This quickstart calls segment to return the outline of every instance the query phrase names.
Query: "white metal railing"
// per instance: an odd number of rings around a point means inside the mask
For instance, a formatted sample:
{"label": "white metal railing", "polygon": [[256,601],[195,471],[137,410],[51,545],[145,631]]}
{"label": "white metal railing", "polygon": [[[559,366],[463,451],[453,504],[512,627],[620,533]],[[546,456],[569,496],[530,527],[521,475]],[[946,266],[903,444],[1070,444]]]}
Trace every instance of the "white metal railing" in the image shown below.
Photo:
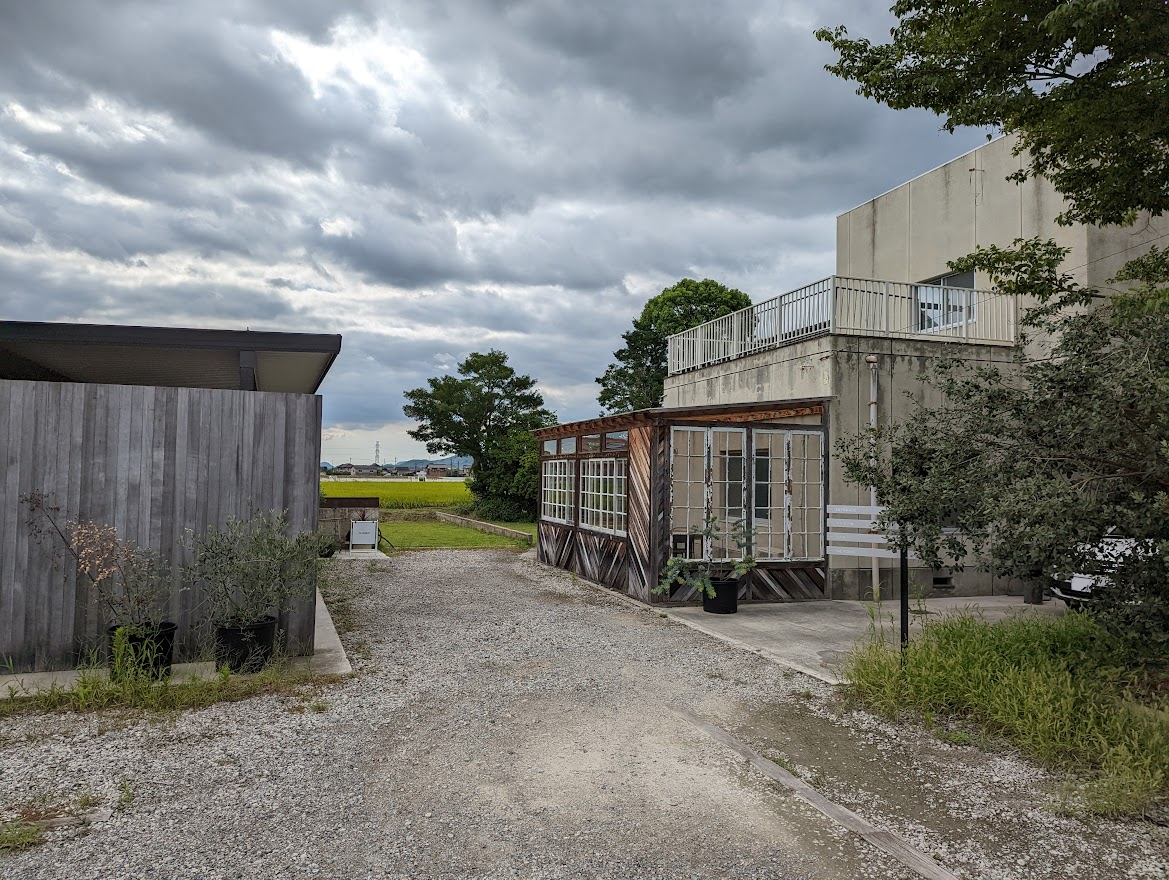
{"label": "white metal railing", "polygon": [[668,337],[668,368],[671,375],[827,333],[968,342],[981,344],[1012,345],[1017,341],[1017,304],[1014,296],[979,290],[832,276]]}

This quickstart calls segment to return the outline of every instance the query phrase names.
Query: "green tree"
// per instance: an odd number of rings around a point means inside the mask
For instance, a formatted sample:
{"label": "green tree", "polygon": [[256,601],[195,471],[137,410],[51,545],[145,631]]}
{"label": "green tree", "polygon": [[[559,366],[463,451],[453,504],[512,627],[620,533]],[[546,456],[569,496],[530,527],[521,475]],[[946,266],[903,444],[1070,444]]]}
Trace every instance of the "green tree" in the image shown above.
{"label": "green tree", "polygon": [[888,44],[850,38],[845,27],[817,30],[817,38],[832,44],[840,59],[826,69],[858,84],[858,93],[897,109],[927,108],[944,117],[947,131],[960,126],[993,126],[1018,137],[1017,150],[1026,151],[1031,166],[1015,177],[1043,174],[1070,200],[1064,221],[1122,224],[1144,209],[1156,216],[1169,209],[1169,6],[1162,0],[993,0],[989,2],[955,2],[951,0],[900,0],[891,9],[899,19]]}
{"label": "green tree", "polygon": [[473,352],[456,368],[460,378],[445,376],[428,379],[428,387],[405,391],[408,403],[403,409],[406,416],[420,423],[407,434],[425,443],[429,453],[471,456],[474,460],[472,477],[467,486],[481,504],[490,501],[529,513],[534,512],[538,485],[539,450],[531,430],[555,423],[555,416],[546,409],[532,377],[517,374],[507,363],[507,354],[493,349],[485,354]]}
{"label": "green tree", "polygon": [[[1041,304],[1027,313],[1022,323],[1042,341],[1043,355],[1028,358],[1020,351],[1013,367],[987,366],[968,371],[955,362],[943,364],[932,379],[946,403],[934,408],[920,406],[902,423],[839,440],[836,448],[849,480],[877,487],[887,523],[906,522],[905,538],[924,560],[936,565],[992,564],[1001,574],[1029,577],[1075,573],[1109,573],[1110,587],[1096,591],[1107,623],[1143,656],[1165,656],[1169,651],[1169,252],[1154,251],[1129,263],[1115,281],[1135,285],[1125,292],[1105,293],[1078,285],[1058,268],[1067,252],[1050,242],[1031,240],[1006,250],[990,247],[953,263],[956,271],[979,269],[993,274],[1003,292],[1035,295]],[[1093,548],[1108,533],[1136,539],[1143,551],[1132,554],[1112,573]]]}
{"label": "green tree", "polygon": [[[948,363],[934,377],[946,401],[934,409],[919,408],[905,423],[841,440],[837,447],[850,479],[877,486],[890,522],[906,522],[905,539],[928,561],[991,561],[1002,572],[1027,576],[1107,569],[1089,548],[1110,532],[1138,539],[1142,552],[1129,554],[1098,592],[1106,622],[1142,653],[1164,652],[1169,642],[1169,291],[1169,257],[1157,249],[1125,266],[1114,280],[1128,289],[1107,294],[1079,287],[1058,269],[1066,253],[1053,243],[1030,240],[1007,249],[989,248],[950,264],[957,271],[979,269],[990,274],[1000,290],[1033,297],[1039,304],[1022,323],[1048,342],[1040,356],[1027,358],[1021,348],[1014,368],[963,371]],[[945,117],[945,127],[992,124],[1015,136],[1030,165],[1014,179],[1042,173],[1069,202],[1061,222],[1129,223],[1143,210],[1157,217],[1169,208],[1169,7],[1161,0],[1000,0],[975,4],[916,0],[893,5],[899,21],[886,45],[851,39],[844,28],[817,31],[841,56],[828,70],[858,83],[858,92],[896,108],[925,107]],[[943,531],[957,525],[962,541]]]}
{"label": "green tree", "polygon": [[701,281],[682,279],[647,302],[638,318],[634,320],[632,329],[623,334],[625,346],[613,353],[617,360],[595,381],[603,387],[597,398],[605,412],[612,413],[661,406],[667,372],[667,340],[670,335],[751,306],[751,300],[746,294],[709,279]]}

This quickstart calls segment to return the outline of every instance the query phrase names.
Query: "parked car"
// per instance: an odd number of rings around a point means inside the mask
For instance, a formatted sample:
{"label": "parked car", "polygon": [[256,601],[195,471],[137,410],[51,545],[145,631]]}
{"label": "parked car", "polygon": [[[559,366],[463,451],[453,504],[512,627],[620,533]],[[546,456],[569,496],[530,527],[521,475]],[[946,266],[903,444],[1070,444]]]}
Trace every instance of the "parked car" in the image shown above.
{"label": "parked car", "polygon": [[[1090,574],[1076,573],[1067,578],[1058,581],[1051,591],[1055,597],[1062,600],[1071,610],[1085,607],[1093,602],[1093,586],[1108,584],[1107,573]],[[1114,570],[1117,564],[1135,551],[1139,552],[1137,541],[1131,538],[1107,537],[1093,547],[1082,545],[1078,548],[1081,552],[1091,551],[1105,572]]]}

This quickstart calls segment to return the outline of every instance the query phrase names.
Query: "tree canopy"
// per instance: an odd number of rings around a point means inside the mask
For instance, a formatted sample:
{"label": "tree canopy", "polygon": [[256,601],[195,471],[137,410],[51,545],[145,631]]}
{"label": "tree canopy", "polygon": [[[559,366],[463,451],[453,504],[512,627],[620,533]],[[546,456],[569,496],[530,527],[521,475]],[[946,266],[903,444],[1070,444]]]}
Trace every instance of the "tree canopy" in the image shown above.
{"label": "tree canopy", "polygon": [[531,430],[555,423],[555,416],[546,409],[533,377],[517,374],[507,362],[507,354],[496,349],[484,354],[473,352],[456,368],[460,378],[450,375],[427,379],[428,387],[406,391],[404,396],[411,402],[402,408],[406,416],[418,421],[418,427],[407,432],[412,438],[425,442],[430,453],[470,456],[474,459],[472,478],[468,486],[481,502],[492,501],[503,511],[509,505],[528,513],[534,512],[538,483],[538,446]]}
{"label": "tree canopy", "polygon": [[832,44],[840,59],[827,70],[858,85],[858,93],[896,109],[925,108],[944,116],[947,131],[960,126],[994,126],[1018,137],[1017,150],[1026,150],[1031,166],[1016,178],[1042,173],[1070,200],[1064,222],[1125,223],[1143,209],[1157,216],[1169,209],[1169,6],[1162,0],[994,0],[974,3],[949,0],[900,0],[891,9],[899,20],[887,44],[851,38],[844,26],[816,31],[818,39]]}
{"label": "tree canopy", "polygon": [[613,413],[661,406],[667,372],[667,342],[668,336],[752,305],[748,295],[709,279],[701,281],[682,279],[647,302],[631,329],[623,334],[625,346],[613,353],[616,359],[596,381],[602,387],[598,400],[605,412]]}
{"label": "tree canopy", "polygon": [[[1041,304],[1027,313],[1023,324],[1046,341],[1042,356],[1025,358],[1021,349],[1013,366],[964,369],[957,363],[944,363],[933,378],[946,402],[935,408],[919,407],[903,423],[840,439],[836,447],[849,480],[877,487],[887,523],[906,523],[902,537],[930,564],[960,567],[971,561],[991,565],[998,573],[1024,577],[1067,576],[1074,572],[1110,574],[1111,586],[1096,595],[1124,640],[1151,654],[1169,649],[1169,253],[1156,250],[1128,264],[1116,281],[1135,283],[1131,290],[1107,295],[1078,285],[1058,268],[1067,252],[1051,243],[1032,239],[1006,251],[989,247],[954,263],[956,270],[980,269],[997,277],[1003,292],[1036,294]],[[1135,539],[1142,550],[1111,574],[1094,549],[1109,534]]]}

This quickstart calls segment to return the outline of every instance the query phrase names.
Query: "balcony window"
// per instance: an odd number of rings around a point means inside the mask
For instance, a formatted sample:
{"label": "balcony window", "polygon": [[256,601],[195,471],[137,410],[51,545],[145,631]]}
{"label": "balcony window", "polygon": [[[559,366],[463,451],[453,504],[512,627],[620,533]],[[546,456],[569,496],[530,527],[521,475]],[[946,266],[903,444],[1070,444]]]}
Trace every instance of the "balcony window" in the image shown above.
{"label": "balcony window", "polygon": [[914,286],[914,294],[918,322],[917,329],[926,332],[955,327],[974,320],[973,292],[975,279],[974,271],[943,276]]}

